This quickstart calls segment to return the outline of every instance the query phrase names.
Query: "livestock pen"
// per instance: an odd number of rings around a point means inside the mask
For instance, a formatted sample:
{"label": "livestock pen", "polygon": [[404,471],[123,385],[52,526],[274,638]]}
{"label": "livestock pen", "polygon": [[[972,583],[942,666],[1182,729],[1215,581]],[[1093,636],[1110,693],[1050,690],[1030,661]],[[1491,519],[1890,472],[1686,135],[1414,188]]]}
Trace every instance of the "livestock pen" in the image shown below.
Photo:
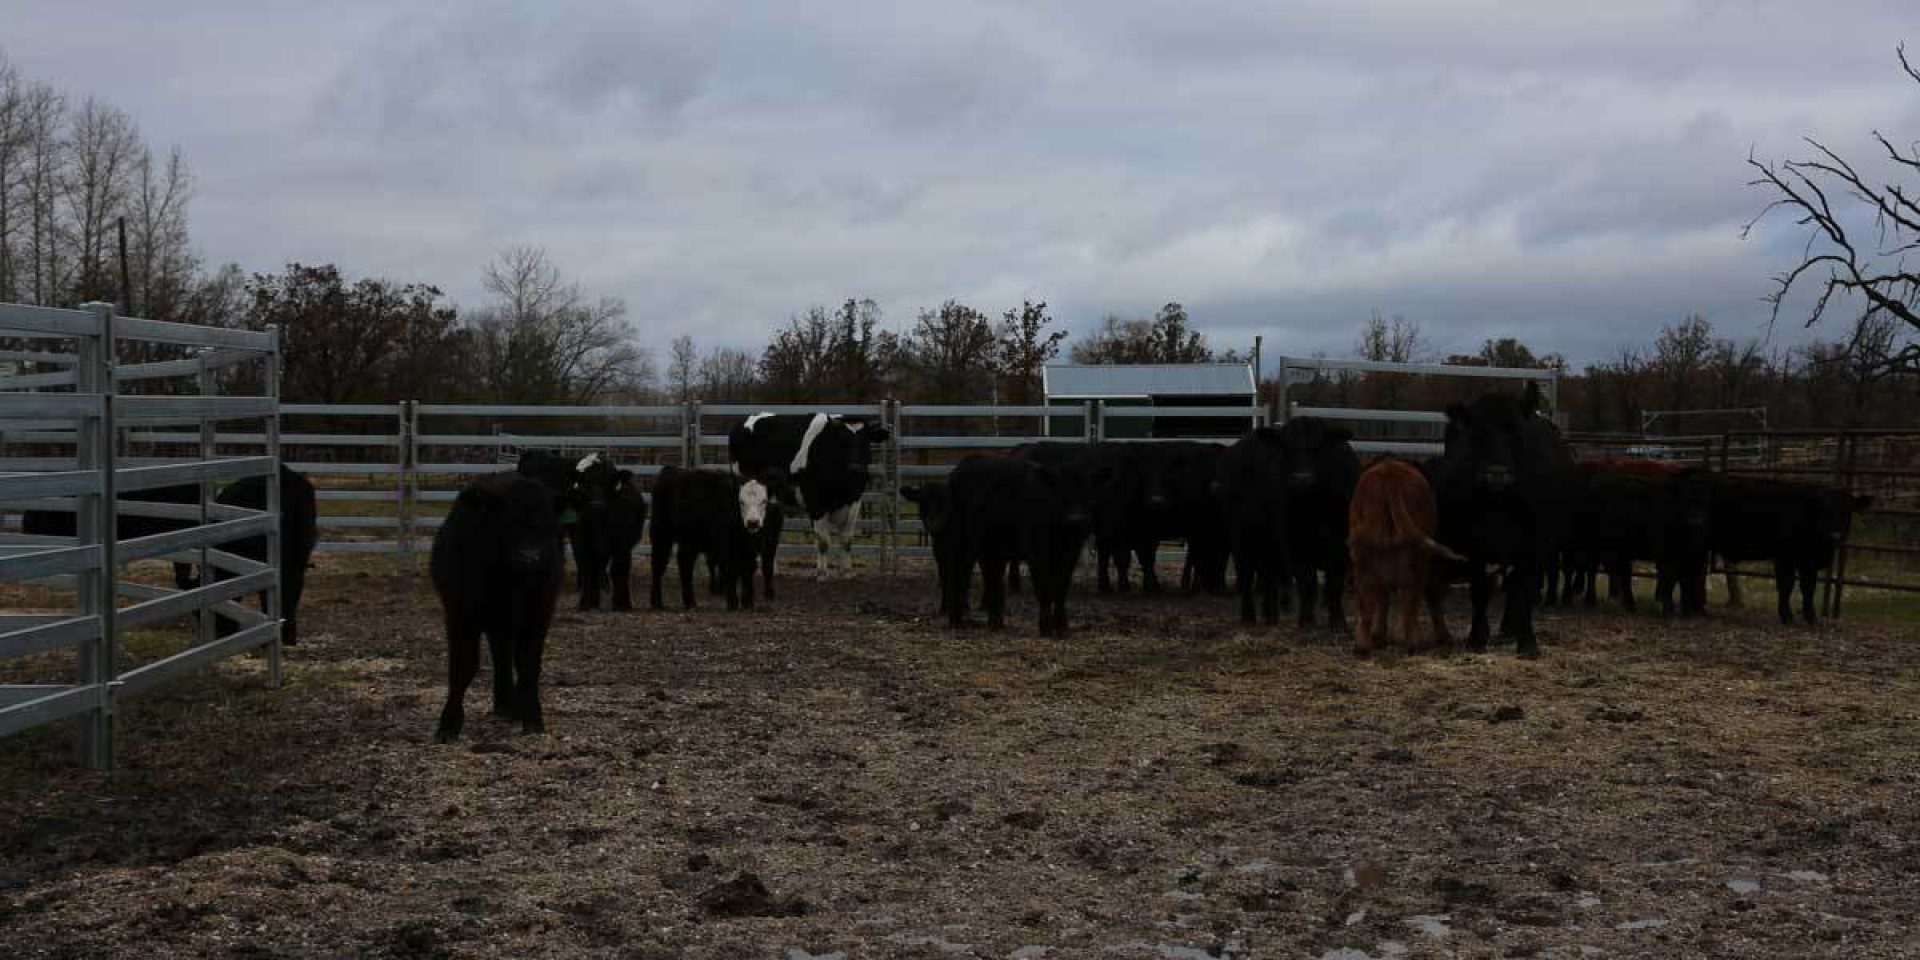
{"label": "livestock pen", "polygon": [[[994,957],[1419,957],[1912,956],[1920,880],[1906,828],[1920,813],[1912,705],[1920,693],[1911,622],[1883,619],[1850,586],[1849,621],[1786,629],[1758,609],[1684,621],[1559,609],[1541,615],[1543,656],[1351,657],[1346,641],[1317,629],[1241,627],[1222,597],[1073,594],[1073,634],[1041,639],[1023,619],[1004,632],[944,629],[910,516],[886,513],[898,484],[930,480],[967,452],[1000,450],[1040,435],[1040,408],[875,404],[838,408],[888,425],[894,437],[875,458],[867,562],[858,577],[789,589],[754,611],[577,612],[564,596],[546,655],[546,736],[475,716],[461,744],[430,743],[445,678],[445,635],[417,563],[459,478],[502,468],[519,448],[605,449],[645,475],[668,463],[724,463],[726,428],[755,406],[706,404],[510,412],[451,407],[285,408],[286,459],[315,473],[328,515],[328,542],[309,581],[303,635],[272,695],[254,692],[262,665],[238,659],[125,706],[121,770],[105,777],[61,764],[57,726],[0,741],[0,949],[32,957]],[[271,434],[264,426],[211,438],[222,460],[256,455]],[[1080,422],[1090,438],[1123,413],[1087,407]]]}

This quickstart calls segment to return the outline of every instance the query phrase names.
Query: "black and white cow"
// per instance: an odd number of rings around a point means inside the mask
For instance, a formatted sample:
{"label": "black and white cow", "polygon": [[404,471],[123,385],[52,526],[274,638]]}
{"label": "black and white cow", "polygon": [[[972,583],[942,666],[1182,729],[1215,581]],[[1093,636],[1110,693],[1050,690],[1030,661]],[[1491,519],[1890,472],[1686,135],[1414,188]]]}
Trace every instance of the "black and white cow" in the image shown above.
{"label": "black and white cow", "polygon": [[832,414],[788,414],[758,413],[736,426],[729,433],[729,456],[741,474],[765,483],[781,500],[806,511],[813,525],[817,548],[817,578],[826,579],[833,575],[836,552],[845,575],[852,575],[852,545],[859,526],[861,497],[868,488],[872,446],[889,438],[886,428]]}
{"label": "black and white cow", "polygon": [[717,470],[669,467],[664,467],[655,482],[651,546],[652,578],[649,604],[656,610],[663,608],[662,585],[667,566],[677,555],[683,608],[694,609],[694,572],[698,556],[705,555],[716,560],[727,608],[754,607],[753,574],[767,528],[768,490],[760,481]]}

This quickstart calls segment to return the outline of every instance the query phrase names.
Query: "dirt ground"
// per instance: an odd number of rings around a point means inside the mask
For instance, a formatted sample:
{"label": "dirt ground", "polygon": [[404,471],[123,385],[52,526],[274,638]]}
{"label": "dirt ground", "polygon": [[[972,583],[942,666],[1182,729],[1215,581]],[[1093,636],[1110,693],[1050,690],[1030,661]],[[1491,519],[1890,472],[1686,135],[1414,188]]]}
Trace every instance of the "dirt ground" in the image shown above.
{"label": "dirt ground", "polygon": [[124,720],[123,769],[108,776],[62,766],[63,728],[0,741],[0,957],[623,957],[630,958],[1099,957],[1909,957],[1920,955],[1919,682],[1911,627],[1778,628],[1761,610],[1684,624],[1611,614],[1546,615],[1541,661],[1494,654],[1355,660],[1330,633],[1240,629],[1225,598],[1073,597],[1070,638],[1041,641],[1024,602],[1008,632],[942,629],[926,570],[818,585],[789,568],[778,600],[754,612],[634,613],[563,613],[546,656],[547,736],[524,736],[488,715],[485,674],[470,695],[466,738],[446,747],[430,740],[445,681],[437,605],[421,579],[330,556],[310,581],[310,604],[284,689],[267,691],[256,659],[135,702]]}

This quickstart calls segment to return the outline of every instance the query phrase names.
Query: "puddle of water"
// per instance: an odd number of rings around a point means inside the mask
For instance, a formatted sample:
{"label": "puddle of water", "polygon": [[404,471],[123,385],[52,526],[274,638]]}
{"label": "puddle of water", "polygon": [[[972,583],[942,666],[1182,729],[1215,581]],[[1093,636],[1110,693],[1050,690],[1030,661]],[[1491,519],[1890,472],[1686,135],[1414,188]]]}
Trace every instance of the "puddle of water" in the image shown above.
{"label": "puddle of water", "polygon": [[1618,924],[1615,929],[1624,932],[1634,932],[1661,928],[1667,925],[1667,920],[1660,918],[1648,918],[1637,920],[1629,921]]}
{"label": "puddle of water", "polygon": [[1367,911],[1363,909],[1349,914],[1345,919],[1344,926],[1353,926],[1365,920],[1367,915]]}
{"label": "puddle of water", "polygon": [[1278,864],[1267,858],[1257,858],[1234,866],[1234,872],[1241,874],[1247,874],[1268,872],[1277,868]]}
{"label": "puddle of water", "polygon": [[1012,951],[1009,955],[1009,960],[1037,960],[1044,957],[1054,949],[1050,946],[1040,945],[1024,945]]}
{"label": "puddle of water", "polygon": [[1585,894],[1574,900],[1577,907],[1584,909],[1594,909],[1602,905],[1602,899],[1595,895],[1589,894]]}
{"label": "puddle of water", "polygon": [[1810,870],[1794,870],[1785,875],[1790,879],[1804,883],[1827,883],[1830,878],[1826,873]]}
{"label": "puddle of water", "polygon": [[1427,936],[1437,941],[1445,941],[1450,936],[1452,931],[1447,922],[1451,915],[1417,915],[1408,918],[1404,921],[1406,925]]}
{"label": "puddle of water", "polygon": [[1762,888],[1762,884],[1757,879],[1740,877],[1725,879],[1724,884],[1728,889],[1741,894],[1749,894],[1759,892]]}

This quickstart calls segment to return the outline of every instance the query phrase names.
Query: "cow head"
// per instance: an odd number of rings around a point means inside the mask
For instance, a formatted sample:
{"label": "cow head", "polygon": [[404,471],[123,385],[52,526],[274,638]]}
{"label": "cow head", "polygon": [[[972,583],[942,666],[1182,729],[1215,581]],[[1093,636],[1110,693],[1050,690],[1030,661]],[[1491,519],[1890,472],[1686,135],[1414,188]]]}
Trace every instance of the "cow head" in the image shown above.
{"label": "cow head", "polygon": [[1818,498],[1818,522],[1820,531],[1829,545],[1836,547],[1846,539],[1850,530],[1853,514],[1868,509],[1873,502],[1870,496],[1849,494],[1845,491],[1831,488],[1822,488]]}
{"label": "cow head", "polygon": [[560,543],[560,502],[546,485],[531,478],[502,475],[477,481],[460,492],[455,501],[456,511],[484,518],[480,522],[494,533],[486,542],[486,548],[497,552],[498,560],[514,570],[540,570],[554,562]]}
{"label": "cow head", "polygon": [[1334,465],[1329,461],[1339,454],[1341,447],[1350,443],[1353,434],[1349,430],[1332,426],[1317,418],[1303,417],[1288,421],[1275,435],[1275,440],[1283,452],[1285,463],[1283,475],[1287,488],[1294,492],[1305,492],[1333,482],[1327,474]]}
{"label": "cow head", "polygon": [[758,480],[748,479],[739,485],[737,497],[741,522],[749,534],[757,535],[764,526],[770,499],[767,486]]}
{"label": "cow head", "polygon": [[611,501],[620,490],[620,476],[625,473],[630,479],[631,474],[617,469],[605,456],[596,452],[587,455],[576,462],[572,479],[575,504],[582,513],[591,516],[603,515]]}
{"label": "cow head", "polygon": [[[1456,404],[1448,408],[1444,458],[1456,479],[1463,479],[1475,489],[1486,493],[1503,494],[1512,489],[1519,478],[1522,425],[1532,414],[1527,401],[1500,394],[1490,394],[1478,398],[1470,405]],[[1528,394],[1537,398],[1537,389]]]}
{"label": "cow head", "polygon": [[952,507],[950,492],[944,483],[932,483],[922,487],[904,486],[900,490],[902,497],[918,506],[921,525],[930,536],[937,536],[945,532],[951,520]]}

